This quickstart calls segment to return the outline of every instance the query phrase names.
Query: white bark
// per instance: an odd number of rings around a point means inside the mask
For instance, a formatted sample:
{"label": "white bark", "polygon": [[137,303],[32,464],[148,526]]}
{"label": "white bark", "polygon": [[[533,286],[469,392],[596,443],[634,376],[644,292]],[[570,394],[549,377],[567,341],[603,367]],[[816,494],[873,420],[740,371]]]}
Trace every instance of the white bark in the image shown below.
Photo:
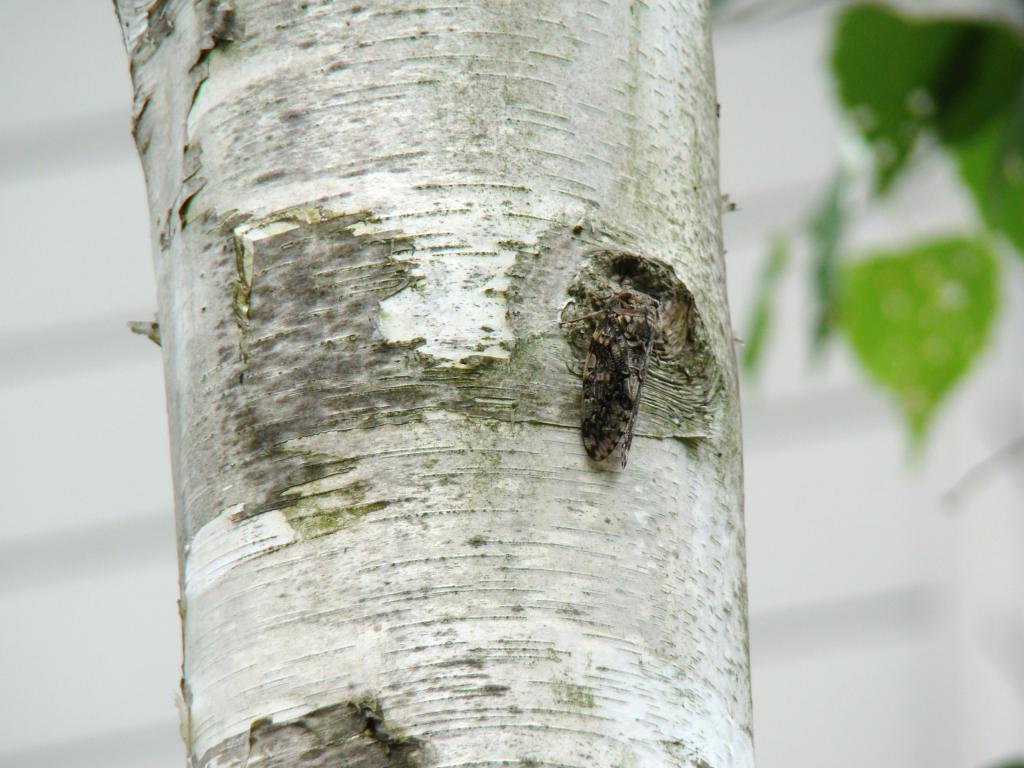
{"label": "white bark", "polygon": [[[751,766],[752,762],[737,391],[720,245],[715,104],[706,4],[700,1],[474,0],[463,5],[271,0],[117,0],[135,85],[136,133],[149,187],[170,413],[182,562],[185,728],[194,762],[202,766]],[[579,350],[560,322],[625,275],[663,301],[668,336],[649,377],[629,466],[593,464],[579,443]],[[691,294],[699,317],[688,327],[683,304]]]}

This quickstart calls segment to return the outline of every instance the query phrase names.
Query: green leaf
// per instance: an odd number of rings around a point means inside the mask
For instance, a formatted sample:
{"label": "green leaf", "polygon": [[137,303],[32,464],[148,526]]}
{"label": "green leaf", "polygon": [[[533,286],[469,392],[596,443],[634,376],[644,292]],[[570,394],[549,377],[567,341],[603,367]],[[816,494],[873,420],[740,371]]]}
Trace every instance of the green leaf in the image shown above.
{"label": "green leaf", "polygon": [[944,143],[951,144],[970,138],[1003,110],[1016,93],[1024,76],[1024,48],[1020,35],[1010,27],[998,23],[961,19],[912,19],[875,3],[853,6],[839,16],[831,63],[842,104],[872,149],[876,160],[876,187],[879,192],[886,190],[905,164],[922,130],[933,130]]}
{"label": "green leaf", "polygon": [[850,265],[843,273],[841,320],[858,360],[875,380],[892,392],[905,415],[914,442],[920,441],[937,406],[969,368],[986,344],[997,304],[997,263],[984,240],[952,237],[916,245],[901,251],[875,253]]}
{"label": "green leaf", "polygon": [[838,248],[845,220],[842,201],[848,176],[840,170],[819,207],[811,216],[808,222],[808,231],[812,247],[812,269],[813,291],[816,302],[813,323],[812,350],[819,353],[836,326]]}
{"label": "green leaf", "polygon": [[990,120],[984,129],[956,145],[955,152],[961,176],[974,198],[983,219],[990,228],[1003,232],[1013,244],[1020,255],[1024,256],[1024,82],[1011,107]]}
{"label": "green leaf", "polygon": [[754,374],[760,362],[764,346],[774,319],[774,301],[779,279],[788,263],[789,257],[788,243],[784,238],[777,238],[774,243],[762,267],[753,312],[746,336],[741,359],[742,368],[749,376]]}

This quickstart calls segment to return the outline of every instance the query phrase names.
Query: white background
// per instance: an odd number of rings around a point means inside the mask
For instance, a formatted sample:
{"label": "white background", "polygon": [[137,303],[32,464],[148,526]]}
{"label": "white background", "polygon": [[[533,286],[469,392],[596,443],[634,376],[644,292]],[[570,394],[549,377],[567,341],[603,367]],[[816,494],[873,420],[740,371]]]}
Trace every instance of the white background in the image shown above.
{"label": "white background", "polygon": [[[0,226],[4,232],[0,291],[0,691],[0,767],[179,768],[184,764],[174,704],[180,662],[174,525],[159,349],[127,331],[126,321],[152,319],[155,306],[144,184],[129,131],[130,84],[119,32],[109,2],[0,0]],[[762,376],[744,388],[749,566],[756,744],[759,767],[984,768],[1003,756],[1024,754],[1024,457],[992,463],[951,502],[943,497],[971,467],[1024,432],[1024,279],[1019,258],[1004,259],[1000,324],[978,368],[941,412],[923,455],[912,458],[897,415],[881,393],[867,385],[841,345],[816,366],[809,362],[810,311],[806,255],[800,248],[778,296],[780,315]],[[740,206],[725,221],[731,298],[737,333],[742,335],[761,262],[773,234],[796,231],[837,167],[839,122],[825,65],[834,4],[823,3],[808,12],[730,22],[716,29],[716,64],[722,108],[722,186]],[[873,206],[859,218],[847,242],[850,252],[973,225],[974,217],[947,164],[923,163],[885,206]]]}

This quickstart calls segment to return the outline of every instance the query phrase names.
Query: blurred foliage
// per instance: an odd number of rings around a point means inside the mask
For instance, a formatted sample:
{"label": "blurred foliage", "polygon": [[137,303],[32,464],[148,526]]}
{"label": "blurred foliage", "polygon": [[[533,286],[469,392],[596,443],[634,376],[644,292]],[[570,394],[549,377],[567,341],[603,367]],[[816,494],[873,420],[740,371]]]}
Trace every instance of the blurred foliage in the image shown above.
{"label": "blurred foliage", "polygon": [[[1002,238],[1024,256],[1024,34],[1008,24],[969,18],[911,17],[874,2],[851,5],[837,15],[830,65],[841,107],[873,158],[873,196],[883,197],[914,159],[920,138],[928,137],[952,157],[964,186],[976,204],[983,232],[949,233],[940,239],[868,254],[847,254],[842,249],[843,231],[853,214],[845,200],[848,172],[840,170],[807,222],[805,234],[811,250],[811,278],[816,304],[812,330],[814,351],[819,351],[836,327],[841,327],[856,357],[870,377],[892,393],[904,413],[914,442],[920,440],[942,399],[970,369],[984,347],[997,309],[998,267],[992,246]],[[779,274],[771,271],[771,283],[764,278],[756,300],[750,336],[754,334]],[[751,362],[744,367],[753,372],[766,340],[762,330]]]}
{"label": "blurred foliage", "polygon": [[885,191],[903,168],[919,135],[928,130],[950,147],[975,136],[996,119],[1003,122],[1016,101],[1024,71],[1024,47],[1018,33],[1005,25],[961,19],[916,20],[876,4],[852,6],[839,16],[831,64],[841,102],[859,131],[873,149],[876,157],[876,181],[879,191]]}
{"label": "blurred foliage", "polygon": [[874,253],[847,266],[844,271],[841,323],[857,356],[874,379],[893,392],[907,420],[913,439],[921,439],[929,418],[948,390],[964,375],[987,340],[997,304],[997,261],[983,241],[954,238],[926,242],[898,251]]}
{"label": "blurred foliage", "polygon": [[763,267],[749,331],[746,336],[741,359],[742,367],[747,371],[755,369],[759,362],[764,345],[774,318],[774,299],[778,281],[788,262],[789,256],[789,245],[784,239],[779,238],[775,242]]}
{"label": "blurred foliage", "polygon": [[1012,242],[1018,253],[1024,255],[1024,81],[1006,112],[996,116],[975,134],[960,141],[955,148],[960,174],[976,201],[985,224],[993,230],[1000,231]]}
{"label": "blurred foliage", "polygon": [[876,188],[883,193],[903,169],[920,134],[928,132],[940,141],[957,159],[961,175],[987,225],[1003,233],[1024,253],[1024,218],[1020,215],[1024,198],[1024,40],[1019,31],[1002,24],[961,19],[915,20],[876,4],[853,6],[839,16],[831,65],[842,105],[875,154]]}
{"label": "blurred foliage", "polygon": [[844,224],[844,210],[842,202],[849,176],[840,170],[819,206],[808,222],[807,227],[812,249],[812,270],[811,274],[816,300],[812,330],[812,343],[814,352],[819,354],[835,327],[838,304],[838,251]]}

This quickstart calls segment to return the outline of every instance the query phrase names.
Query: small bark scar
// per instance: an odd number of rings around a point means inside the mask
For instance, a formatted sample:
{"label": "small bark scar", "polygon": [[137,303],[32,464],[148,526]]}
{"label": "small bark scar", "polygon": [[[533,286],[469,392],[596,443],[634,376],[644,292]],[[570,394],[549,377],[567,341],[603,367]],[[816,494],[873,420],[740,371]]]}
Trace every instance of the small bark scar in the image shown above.
{"label": "small bark scar", "polygon": [[333,768],[340,765],[349,768],[417,768],[422,765],[425,745],[420,739],[401,735],[387,724],[380,703],[371,696],[320,708],[293,719],[279,722],[267,717],[256,720],[250,725],[244,768]]}
{"label": "small bark scar", "polygon": [[129,329],[132,333],[145,336],[155,343],[157,346],[161,346],[160,327],[158,321],[130,321],[128,324]]}

